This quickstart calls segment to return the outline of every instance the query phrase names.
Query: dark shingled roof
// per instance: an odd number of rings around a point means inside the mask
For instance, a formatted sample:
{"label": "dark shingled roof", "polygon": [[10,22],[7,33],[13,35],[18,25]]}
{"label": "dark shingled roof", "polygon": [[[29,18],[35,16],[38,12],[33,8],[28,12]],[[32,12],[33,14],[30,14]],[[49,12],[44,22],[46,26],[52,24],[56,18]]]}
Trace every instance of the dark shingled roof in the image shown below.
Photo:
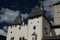
{"label": "dark shingled roof", "polygon": [[36,17],[41,15],[42,11],[41,13],[40,7],[36,6],[36,8],[35,6],[29,14],[28,19]]}
{"label": "dark shingled roof", "polygon": [[48,19],[43,13],[40,9],[41,8],[37,6],[33,8],[28,17],[28,21],[30,19],[36,18],[42,16],[52,25]]}
{"label": "dark shingled roof", "polygon": [[20,15],[18,15],[14,21],[13,21],[11,25],[21,25],[22,23],[22,16]]}
{"label": "dark shingled roof", "polygon": [[60,1],[54,4],[53,5],[53,6],[56,5],[60,4]]}

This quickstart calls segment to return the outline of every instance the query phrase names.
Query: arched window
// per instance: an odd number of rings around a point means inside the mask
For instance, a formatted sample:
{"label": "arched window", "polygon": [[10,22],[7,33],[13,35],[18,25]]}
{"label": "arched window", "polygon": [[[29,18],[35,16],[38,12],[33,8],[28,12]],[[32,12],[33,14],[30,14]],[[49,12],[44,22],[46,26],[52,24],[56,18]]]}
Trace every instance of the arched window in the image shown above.
{"label": "arched window", "polygon": [[20,37],[19,40],[28,40],[24,38],[26,37]]}
{"label": "arched window", "polygon": [[18,39],[21,40],[21,37]]}
{"label": "arched window", "polygon": [[31,38],[33,39],[31,40],[37,40],[37,36],[35,36]]}
{"label": "arched window", "polygon": [[34,26],[33,28],[35,31],[36,27],[36,26]]}
{"label": "arched window", "polygon": [[32,35],[32,40],[37,40],[37,34],[34,32]]}
{"label": "arched window", "polygon": [[23,37],[23,40],[25,40],[25,37]]}

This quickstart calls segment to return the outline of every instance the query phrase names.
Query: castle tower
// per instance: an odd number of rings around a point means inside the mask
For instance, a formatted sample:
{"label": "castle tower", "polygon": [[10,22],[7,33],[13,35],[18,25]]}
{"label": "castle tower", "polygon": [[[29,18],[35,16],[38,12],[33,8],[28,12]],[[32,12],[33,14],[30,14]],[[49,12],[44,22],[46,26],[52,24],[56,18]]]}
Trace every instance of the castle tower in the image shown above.
{"label": "castle tower", "polygon": [[53,5],[54,13],[54,25],[60,25],[60,1],[58,2]]}
{"label": "castle tower", "polygon": [[[44,16],[41,11],[39,7],[37,6],[34,8],[33,8],[32,12],[29,14],[28,19],[28,40],[43,40],[41,39],[45,36],[49,36],[50,34],[50,25],[51,25],[48,19],[46,19],[48,18]],[[33,34],[33,35],[32,36],[32,34]]]}

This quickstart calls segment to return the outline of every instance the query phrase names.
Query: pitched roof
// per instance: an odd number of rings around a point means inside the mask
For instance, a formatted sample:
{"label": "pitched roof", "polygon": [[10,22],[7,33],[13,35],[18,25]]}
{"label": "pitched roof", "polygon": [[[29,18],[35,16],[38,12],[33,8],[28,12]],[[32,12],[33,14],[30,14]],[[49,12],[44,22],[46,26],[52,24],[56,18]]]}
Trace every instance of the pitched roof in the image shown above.
{"label": "pitched roof", "polygon": [[22,16],[20,15],[18,15],[14,21],[13,21],[11,25],[21,25],[22,21],[21,23],[22,19]]}
{"label": "pitched roof", "polygon": [[43,13],[40,9],[40,7],[36,6],[32,9],[32,10],[28,16],[28,19],[36,18],[42,16],[52,25],[49,20]]}
{"label": "pitched roof", "polygon": [[41,15],[42,11],[41,13],[40,7],[36,6],[35,6],[29,14],[28,19],[31,18],[33,18]]}
{"label": "pitched roof", "polygon": [[35,32],[31,35],[34,36],[38,37],[36,36],[38,36]]}

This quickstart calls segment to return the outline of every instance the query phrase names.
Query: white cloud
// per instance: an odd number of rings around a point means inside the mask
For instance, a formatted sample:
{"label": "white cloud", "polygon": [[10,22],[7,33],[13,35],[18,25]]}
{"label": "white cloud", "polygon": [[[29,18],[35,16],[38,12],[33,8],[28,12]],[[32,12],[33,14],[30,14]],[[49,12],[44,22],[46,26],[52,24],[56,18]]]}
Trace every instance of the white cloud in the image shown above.
{"label": "white cloud", "polygon": [[3,29],[7,34],[8,29],[8,28],[9,27],[5,26],[4,25]]}
{"label": "white cloud", "polygon": [[22,17],[26,19],[28,16],[28,14],[26,12],[25,14],[21,14]]}
{"label": "white cloud", "polygon": [[19,11],[14,11],[7,8],[4,10],[4,13],[1,17],[0,23],[1,22],[6,21],[4,22],[9,22],[9,23],[14,21],[17,16],[19,15]]}
{"label": "white cloud", "polygon": [[0,29],[0,35],[7,36],[7,34],[4,30]]}

